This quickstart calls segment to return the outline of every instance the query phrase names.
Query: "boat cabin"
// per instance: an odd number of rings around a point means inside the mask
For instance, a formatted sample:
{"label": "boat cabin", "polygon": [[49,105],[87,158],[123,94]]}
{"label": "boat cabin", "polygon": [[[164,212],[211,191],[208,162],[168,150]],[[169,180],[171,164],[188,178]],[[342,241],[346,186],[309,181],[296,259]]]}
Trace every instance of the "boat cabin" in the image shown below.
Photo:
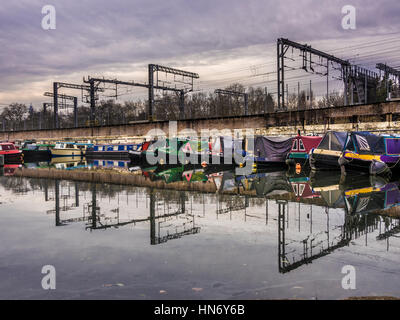
{"label": "boat cabin", "polygon": [[322,139],[322,137],[318,136],[300,136],[300,135],[293,138],[293,142],[291,150],[291,153],[306,153],[308,154],[311,149],[317,148],[320,143]]}
{"label": "boat cabin", "polygon": [[14,144],[10,143],[0,143],[0,154],[3,154],[7,152],[7,151],[18,150],[15,146]]}

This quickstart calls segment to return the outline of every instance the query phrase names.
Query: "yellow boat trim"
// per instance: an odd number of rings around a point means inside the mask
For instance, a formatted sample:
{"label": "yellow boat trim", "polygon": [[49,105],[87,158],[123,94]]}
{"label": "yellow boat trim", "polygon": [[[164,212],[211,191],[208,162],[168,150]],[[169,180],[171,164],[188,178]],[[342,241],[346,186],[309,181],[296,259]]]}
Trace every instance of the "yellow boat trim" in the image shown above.
{"label": "yellow boat trim", "polygon": [[367,187],[369,188],[365,188],[350,190],[345,192],[345,195],[348,196],[354,196],[360,194],[364,194],[374,192],[378,192],[382,190],[379,188]]}
{"label": "yellow boat trim", "polygon": [[370,161],[374,160],[378,161],[382,161],[381,160],[379,155],[375,155],[363,154],[362,155],[351,152],[345,152],[344,155],[347,158],[363,160]]}

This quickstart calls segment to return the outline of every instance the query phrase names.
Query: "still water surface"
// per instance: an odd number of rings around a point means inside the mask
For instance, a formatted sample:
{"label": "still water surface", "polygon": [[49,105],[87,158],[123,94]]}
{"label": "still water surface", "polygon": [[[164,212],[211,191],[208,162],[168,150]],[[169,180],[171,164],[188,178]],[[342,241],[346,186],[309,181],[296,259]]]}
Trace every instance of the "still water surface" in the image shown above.
{"label": "still water surface", "polygon": [[[27,164],[22,168],[6,170],[0,180],[0,299],[7,299],[251,299],[280,299],[287,298],[322,299],[340,299],[352,296],[400,296],[400,231],[399,216],[400,191],[398,182],[362,177],[347,177],[344,181],[336,174],[314,176],[310,179],[309,175],[291,175],[286,172],[259,172],[247,177],[236,177],[232,170],[209,172],[202,169],[161,170],[154,168],[140,170],[125,163],[96,161],[44,167],[37,164]],[[94,175],[98,172],[143,176],[154,184],[147,187],[67,180],[43,177],[55,170],[90,170]],[[43,291],[41,270],[44,265],[53,265],[56,270],[56,290]],[[356,290],[342,289],[342,267],[352,265],[356,270]],[[207,184],[215,184],[215,192],[199,192],[195,187]],[[176,183],[187,185],[187,190],[173,190]],[[31,177],[34,170],[41,170],[41,178]],[[160,190],[160,180],[164,183]]]}

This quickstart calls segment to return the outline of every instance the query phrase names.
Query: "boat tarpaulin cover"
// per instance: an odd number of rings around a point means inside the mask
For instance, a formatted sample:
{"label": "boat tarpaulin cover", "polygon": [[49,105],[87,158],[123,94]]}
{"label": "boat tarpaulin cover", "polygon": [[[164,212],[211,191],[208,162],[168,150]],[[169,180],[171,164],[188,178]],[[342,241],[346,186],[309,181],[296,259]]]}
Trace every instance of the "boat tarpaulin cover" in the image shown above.
{"label": "boat tarpaulin cover", "polygon": [[[382,136],[375,135],[368,132],[353,132],[352,135],[353,139],[349,140],[349,144],[353,143],[357,146],[357,150],[359,154],[365,153],[384,154],[385,150],[384,137]],[[353,150],[350,147],[349,150]]]}
{"label": "boat tarpaulin cover", "polygon": [[264,158],[268,161],[275,162],[281,162],[285,161],[287,154],[291,151],[293,138],[269,137],[259,136],[255,138],[254,149],[254,153],[256,157]]}
{"label": "boat tarpaulin cover", "polygon": [[330,150],[337,151],[343,151],[343,150],[345,146],[348,134],[347,132],[340,132],[330,131],[325,134],[325,135],[318,147],[318,149]]}

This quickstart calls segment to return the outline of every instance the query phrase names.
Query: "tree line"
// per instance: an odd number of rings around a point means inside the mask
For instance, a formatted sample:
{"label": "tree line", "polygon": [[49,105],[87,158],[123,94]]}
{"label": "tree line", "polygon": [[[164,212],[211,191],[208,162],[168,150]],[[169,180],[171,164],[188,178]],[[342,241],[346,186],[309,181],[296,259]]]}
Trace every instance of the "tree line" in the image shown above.
{"label": "tree line", "polygon": [[[214,117],[234,116],[243,115],[245,111],[243,96],[218,95],[214,93],[194,92],[185,96],[184,111],[184,118],[188,119]],[[3,131],[28,130],[35,129],[51,129],[54,125],[54,114],[52,108],[47,108],[46,112],[32,108],[20,103],[12,103],[1,112],[0,116],[1,120],[0,127]],[[95,117],[97,125],[103,126],[110,125],[125,124],[148,119],[148,102],[144,100],[119,102],[115,100],[101,100],[96,102]],[[316,98],[313,91],[301,91],[297,93],[286,94],[285,110],[302,110],[345,105],[343,93],[335,92],[330,93],[328,97]],[[248,114],[257,114],[270,113],[277,110],[277,103],[275,98],[260,87],[251,87],[247,89],[241,84],[232,84],[224,89],[248,94]],[[156,98],[153,116],[154,120],[176,120],[180,119],[179,100],[179,95],[173,94],[164,94]],[[74,127],[74,115],[71,108],[66,112],[64,108],[59,108],[59,122],[61,128]],[[90,122],[90,107],[86,105],[80,105],[77,114],[78,126],[87,126]],[[383,80],[378,86],[373,96],[369,95],[369,101],[385,101],[387,88]],[[398,92],[398,86],[392,85],[392,92]]]}

